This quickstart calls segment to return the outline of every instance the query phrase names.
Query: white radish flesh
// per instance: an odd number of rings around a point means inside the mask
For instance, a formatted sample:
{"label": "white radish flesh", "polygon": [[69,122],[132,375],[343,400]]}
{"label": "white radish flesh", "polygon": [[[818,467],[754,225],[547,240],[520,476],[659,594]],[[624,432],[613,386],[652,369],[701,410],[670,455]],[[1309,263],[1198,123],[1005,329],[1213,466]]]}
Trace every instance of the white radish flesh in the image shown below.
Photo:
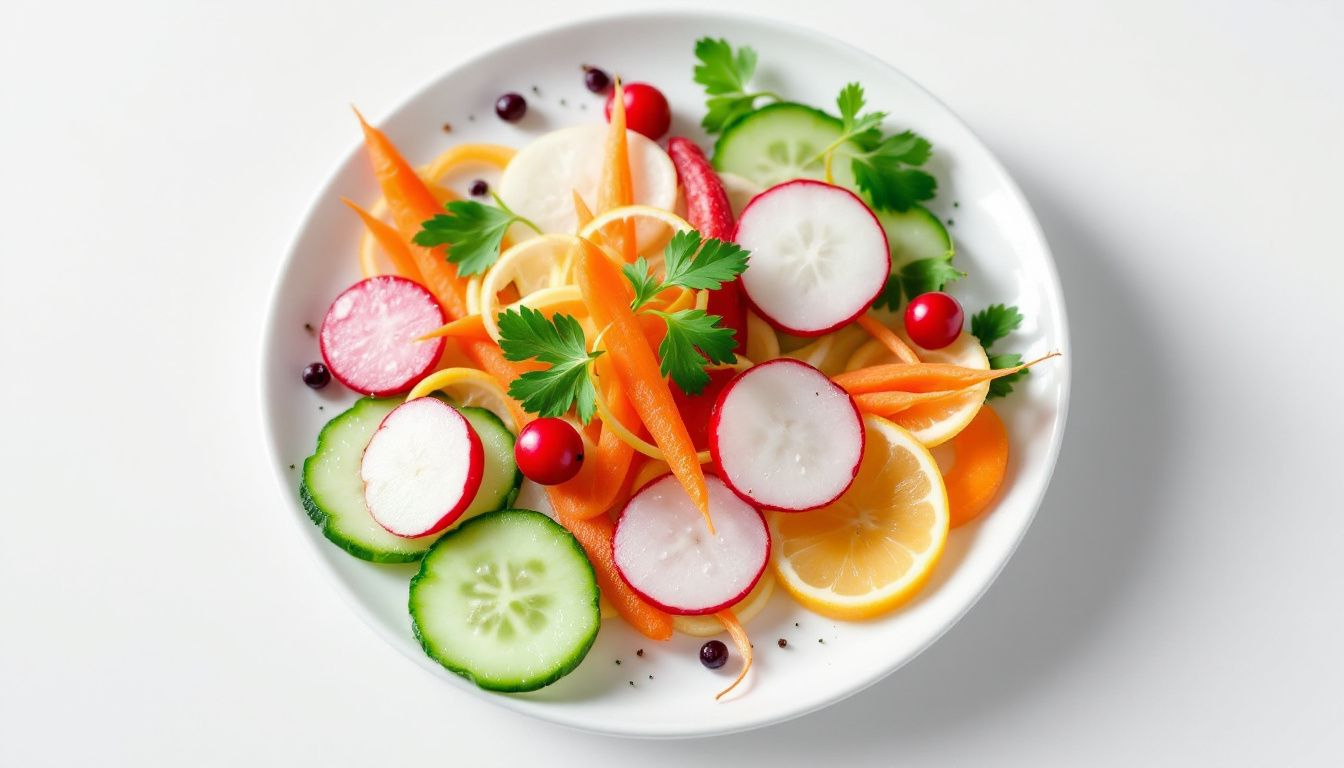
{"label": "white radish flesh", "polygon": [[769,532],[760,513],[733,493],[718,477],[706,476],[710,513],[716,529],[711,535],[702,516],[675,477],[669,474],[648,484],[627,503],[616,526],[613,543],[615,564],[623,579],[645,599],[669,613],[688,615],[709,614],[736,603],[752,590],[764,570],[769,557]]}
{"label": "white radish flesh", "polygon": [[853,192],[821,182],[801,179],[776,186],[756,196],[740,215],[734,240],[751,254],[748,266],[741,278],[745,293],[761,315],[778,329],[799,336],[816,336],[838,328],[867,310],[880,292],[890,272],[890,256],[884,230],[872,212]]}
{"label": "white radish flesh", "polygon": [[371,439],[362,457],[360,474],[365,484],[365,498],[370,514],[385,529],[398,536],[417,537],[441,531],[457,520],[471,503],[480,487],[484,468],[484,453],[481,441],[466,419],[453,408],[437,398],[426,397],[409,401],[389,413]]}
{"label": "white radish flesh", "polygon": [[[498,187],[499,196],[513,211],[527,218],[547,233],[573,234],[578,227],[572,192],[577,191],[591,210],[597,211],[597,198],[603,168],[607,128],[606,124],[586,124],[552,132],[542,136],[521,149],[506,167]],[[630,159],[633,202],[671,211],[677,201],[677,175],[669,156],[658,144],[633,131],[626,131]],[[639,222],[636,235],[642,243],[654,238],[662,225],[655,222]],[[509,234],[516,242],[536,234],[522,225],[514,225]]]}
{"label": "white radish flesh", "polygon": [[758,506],[786,511],[802,511],[826,505],[841,496],[855,478],[864,449],[864,432],[860,414],[849,394],[812,366],[783,357],[748,369],[723,390],[710,422],[710,452],[721,476],[735,491]]}
{"label": "white radish flesh", "polygon": [[319,337],[321,353],[331,373],[348,388],[367,395],[382,396],[405,393],[437,363],[444,349],[445,338],[417,341],[422,335],[443,325],[446,320],[440,305],[426,289],[414,281],[394,276],[377,276],[360,281],[339,295],[331,305],[323,321]]}

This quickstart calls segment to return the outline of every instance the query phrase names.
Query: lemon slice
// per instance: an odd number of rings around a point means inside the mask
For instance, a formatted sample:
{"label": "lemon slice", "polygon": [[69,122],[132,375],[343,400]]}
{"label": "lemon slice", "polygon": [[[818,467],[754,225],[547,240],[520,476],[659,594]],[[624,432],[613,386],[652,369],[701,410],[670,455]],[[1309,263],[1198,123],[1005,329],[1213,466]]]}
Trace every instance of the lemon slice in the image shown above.
{"label": "lemon slice", "polygon": [[[938,446],[954,437],[972,421],[982,406],[991,383],[985,382],[970,388],[963,394],[936,402],[915,406],[892,417],[892,421],[911,432],[926,447]],[[989,370],[990,366],[987,355],[976,337],[965,331],[949,346],[936,350],[927,350],[913,343],[899,324],[894,330],[915,352],[922,362],[953,364],[979,370]],[[874,339],[859,347],[849,360],[845,370],[854,370],[868,366],[900,362],[880,341]]]}
{"label": "lemon slice", "polygon": [[520,428],[505,392],[495,379],[485,372],[476,369],[460,367],[441,370],[424,377],[407,395],[407,401],[426,396],[440,390],[456,405],[463,407],[479,407],[490,411],[500,418],[505,425],[512,425],[512,431],[516,434]]}
{"label": "lemon slice", "polygon": [[885,418],[865,416],[866,448],[856,479],[850,489],[835,502],[819,509],[801,513],[775,513],[772,517],[775,571],[781,585],[806,608],[837,619],[862,619],[876,616],[903,604],[924,585],[942,553],[949,526],[949,509],[941,472],[928,450],[908,432]]}
{"label": "lemon slice", "polygon": [[661,269],[661,249],[672,233],[692,229],[692,225],[681,217],[670,211],[646,205],[631,205],[612,209],[595,217],[579,231],[579,236],[591,240],[607,225],[620,221],[635,220],[638,225],[647,222],[660,223],[665,226],[652,229],[646,225],[638,227],[639,252],[646,255],[650,264],[656,269]]}
{"label": "lemon slice", "polygon": [[545,289],[562,286],[566,281],[567,264],[571,254],[579,244],[575,236],[551,234],[525,240],[507,249],[480,280],[476,309],[482,316],[483,326],[491,337],[498,342],[500,335],[497,319],[500,308],[499,293],[512,284],[517,290],[519,295],[525,297]]}

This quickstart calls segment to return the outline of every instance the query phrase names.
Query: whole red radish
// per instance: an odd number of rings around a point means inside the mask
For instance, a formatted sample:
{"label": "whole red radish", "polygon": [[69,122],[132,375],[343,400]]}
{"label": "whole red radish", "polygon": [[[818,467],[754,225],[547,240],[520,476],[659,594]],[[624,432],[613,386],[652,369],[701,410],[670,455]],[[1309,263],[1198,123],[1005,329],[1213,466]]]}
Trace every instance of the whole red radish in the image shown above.
{"label": "whole red radish", "polygon": [[[664,95],[654,86],[644,83],[622,83],[626,112],[627,127],[653,140],[661,138],[669,129],[671,120],[670,107]],[[614,90],[607,98],[605,109],[606,118],[610,121],[612,101],[615,95]]]}

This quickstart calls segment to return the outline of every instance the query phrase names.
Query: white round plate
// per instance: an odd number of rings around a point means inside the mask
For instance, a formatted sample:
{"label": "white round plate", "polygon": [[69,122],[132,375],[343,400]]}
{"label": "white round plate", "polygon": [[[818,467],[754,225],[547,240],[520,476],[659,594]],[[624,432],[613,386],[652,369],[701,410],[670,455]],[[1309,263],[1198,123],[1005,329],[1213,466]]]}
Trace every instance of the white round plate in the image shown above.
{"label": "white round plate", "polygon": [[[800,102],[833,110],[835,95],[847,81],[864,84],[870,108],[889,111],[888,127],[913,128],[933,142],[939,193],[931,208],[951,220],[959,267],[971,274],[954,288],[969,313],[991,303],[1017,304],[1027,318],[1021,330],[1000,344],[1029,358],[1056,349],[1065,355],[1035,369],[1009,399],[995,402],[1012,435],[1013,454],[1006,486],[995,508],[982,520],[953,532],[932,580],[914,601],[883,619],[861,623],[837,622],[809,613],[777,589],[769,608],[747,626],[756,646],[756,663],[747,681],[724,702],[713,697],[736,673],[737,656],[723,669],[709,672],[697,662],[698,639],[680,636],[666,643],[646,640],[617,620],[606,621],[592,650],[574,674],[531,695],[501,695],[482,692],[427,659],[412,636],[407,611],[407,583],[415,567],[374,565],[355,559],[325,540],[297,503],[298,466],[313,449],[319,427],[356,398],[336,383],[317,393],[301,384],[299,371],[319,356],[316,340],[304,327],[319,324],[332,297],[359,277],[355,253],[361,225],[339,198],[371,203],[377,193],[362,148],[354,146],[318,195],[276,277],[262,355],[262,412],[284,501],[276,515],[291,517],[336,586],[368,623],[400,651],[463,692],[540,718],[591,731],[650,737],[704,736],[763,726],[817,710],[881,680],[931,644],[970,608],[998,574],[1024,535],[1047,487],[1062,439],[1069,388],[1068,336],[1060,283],[1039,226],[1017,187],[987,149],[951,111],[899,71],[868,54],[801,28],[725,15],[667,13],[594,19],[528,36],[459,65],[419,91],[387,117],[371,115],[414,164],[422,164],[454,143],[485,140],[519,147],[547,130],[602,118],[603,100],[585,91],[580,66],[587,63],[663,89],[675,112],[672,134],[694,137],[709,147],[699,126],[704,97],[692,78],[694,41],[707,35],[754,47],[760,56],[756,85]],[[495,97],[514,90],[528,97],[528,116],[518,125],[505,124],[492,114]],[[352,114],[348,127],[353,145],[360,133]]]}

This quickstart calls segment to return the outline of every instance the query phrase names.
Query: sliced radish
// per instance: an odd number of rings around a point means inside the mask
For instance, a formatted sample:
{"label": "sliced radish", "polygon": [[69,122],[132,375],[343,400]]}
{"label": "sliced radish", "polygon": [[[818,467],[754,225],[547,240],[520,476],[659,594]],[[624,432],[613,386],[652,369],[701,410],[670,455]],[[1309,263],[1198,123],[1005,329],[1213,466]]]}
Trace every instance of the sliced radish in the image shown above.
{"label": "sliced radish", "polygon": [[754,588],[769,560],[770,543],[768,530],[760,512],[733,493],[717,476],[706,475],[710,510],[716,533],[710,534],[701,514],[674,476],[669,474],[648,483],[624,507],[614,533],[614,561],[620,575],[634,591],[666,612],[683,615],[710,614],[736,603]]}
{"label": "sliced radish", "polygon": [[743,289],[759,313],[775,327],[792,335],[813,336],[824,334],[852,321],[869,308],[883,287],[890,271],[890,257],[885,232],[875,215],[858,197],[844,188],[812,180],[797,180],[778,185],[758,194],[741,213],[734,240],[751,254],[748,267],[741,277]]}
{"label": "sliced radish", "polygon": [[484,450],[478,435],[458,411],[437,398],[425,397],[403,403],[387,415],[365,449],[360,468],[367,507],[374,520],[391,533],[410,538],[439,532],[457,520],[472,502],[481,484],[484,470]]}
{"label": "sliced radish", "polygon": [[765,508],[797,512],[821,507],[839,498],[854,481],[863,454],[865,439],[861,416],[851,396],[814,367],[797,360],[779,358],[746,370],[727,386],[720,397],[710,423],[710,452],[721,477],[734,491],[752,503]]}
{"label": "sliced radish", "polygon": [[342,384],[362,394],[384,396],[405,393],[438,363],[447,339],[417,340],[422,335],[443,325],[447,321],[441,307],[427,289],[412,280],[395,276],[377,276],[360,281],[339,295],[331,305],[323,321],[319,338],[321,353],[330,371]]}

